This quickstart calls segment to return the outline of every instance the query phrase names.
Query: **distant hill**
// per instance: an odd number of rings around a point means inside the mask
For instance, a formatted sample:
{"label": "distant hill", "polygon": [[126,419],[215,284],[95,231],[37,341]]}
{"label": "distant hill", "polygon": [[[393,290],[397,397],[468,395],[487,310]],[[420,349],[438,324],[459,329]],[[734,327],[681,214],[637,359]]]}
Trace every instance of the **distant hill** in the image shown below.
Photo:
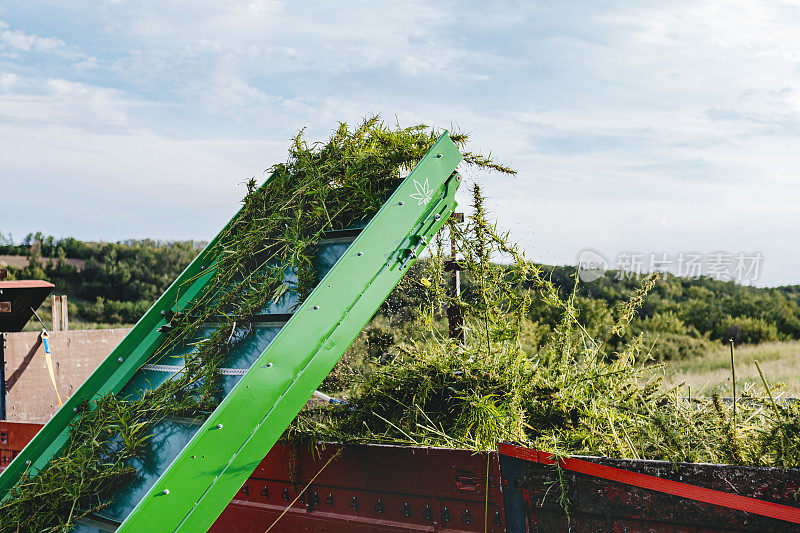
{"label": "distant hill", "polygon": [[[37,233],[26,236],[21,243],[15,244],[0,234],[0,256],[17,257],[13,262],[8,262],[9,278],[14,279],[44,279],[56,284],[55,294],[67,294],[70,302],[70,317],[74,326],[95,327],[135,323],[157,298],[200,251],[205,243],[193,241],[130,240],[113,243],[80,241],[72,238],[58,239]],[[23,267],[21,257],[25,259]]]}
{"label": "distant hill", "polygon": [[[71,238],[59,239],[32,233],[16,245],[0,235],[0,256],[23,256],[25,264],[8,265],[11,279],[46,279],[56,285],[56,293],[69,295],[72,327],[97,327],[135,323],[147,309],[199,252],[205,243],[190,241],[131,240],[112,243],[79,241]],[[755,344],[768,341],[800,339],[800,286],[757,288],[719,281],[708,277],[680,278],[670,275],[659,280],[645,302],[627,338],[611,338],[609,342],[621,343],[641,332],[657,359],[672,359],[696,356],[707,352],[712,343],[734,338],[737,343]],[[599,339],[606,338],[613,322],[614,308],[637,289],[642,279],[610,272],[594,281],[575,285],[575,267],[543,266],[556,286],[566,295],[575,290],[575,300],[585,331]],[[420,302],[415,278],[425,264],[419,261],[405,281],[392,293],[380,312],[388,321],[390,331],[374,331],[373,336],[387,346],[400,341],[396,334],[399,325],[413,322],[416,308]],[[532,350],[547,339],[548,334],[561,318],[557,312],[534,297],[529,314],[530,326],[529,345]],[[469,282],[466,278],[464,294],[469,295]],[[53,258],[43,262],[42,257]]]}
{"label": "distant hill", "polygon": [[[688,278],[667,275],[660,278],[646,299],[632,327],[634,333],[644,332],[646,339],[657,343],[653,354],[660,359],[672,359],[696,354],[707,348],[701,345],[708,341],[726,342],[732,337],[736,343],[757,344],[762,342],[800,339],[800,286],[761,288],[717,280],[707,276]],[[624,276],[614,270],[590,283],[578,282],[577,295],[579,307],[585,315],[580,318],[591,328],[601,333],[609,328],[610,314],[615,306],[626,299],[641,284],[641,277]],[[551,280],[567,294],[575,285],[575,267],[546,267],[552,270]],[[547,315],[542,308],[542,318]]]}

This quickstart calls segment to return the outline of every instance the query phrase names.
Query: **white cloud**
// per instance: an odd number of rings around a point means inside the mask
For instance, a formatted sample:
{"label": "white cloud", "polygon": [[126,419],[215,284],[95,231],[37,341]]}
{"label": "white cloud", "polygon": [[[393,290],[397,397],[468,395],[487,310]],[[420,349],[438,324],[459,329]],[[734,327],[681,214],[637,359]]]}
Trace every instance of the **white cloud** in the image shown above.
{"label": "white cloud", "polygon": [[8,73],[4,72],[0,74],[0,91],[5,92],[12,90],[16,86],[19,81],[19,77],[12,73]]}
{"label": "white cloud", "polygon": [[22,128],[45,128],[56,125],[62,125],[90,130],[107,130],[129,127],[126,108],[130,105],[119,91],[80,83],[58,78],[35,78],[25,77],[12,73],[0,73],[0,86],[3,90],[0,94],[0,121]]}
{"label": "white cloud", "polygon": [[93,70],[99,68],[100,64],[96,57],[91,56],[85,58],[78,61],[73,64],[74,68],[80,71],[88,71]]}
{"label": "white cloud", "polygon": [[[579,248],[679,250],[708,248],[755,249],[765,252],[773,281],[799,281],[792,267],[800,256],[784,244],[800,227],[800,157],[796,148],[800,129],[799,6],[773,1],[745,0],[732,7],[721,0],[621,3],[572,2],[502,3],[490,9],[480,2],[304,2],[209,0],[148,0],[137,2],[50,3],[43,15],[73,21],[74,32],[55,35],[23,23],[0,23],[0,43],[0,154],[31,175],[42,160],[59,161],[59,179],[88,184],[87,175],[102,176],[106,193],[135,180],[147,183],[149,198],[124,193],[125,209],[151,212],[163,203],[166,212],[186,202],[182,188],[201,198],[223,197],[237,178],[254,174],[284,156],[287,137],[306,124],[312,137],[325,135],[339,119],[352,121],[378,111],[405,124],[422,121],[448,127],[453,119],[473,134],[476,147],[487,147],[521,171],[517,180],[489,179],[485,185],[500,218],[539,260],[570,263]],[[47,67],[30,58],[46,53]],[[6,176],[10,163],[0,161],[0,176]],[[156,194],[156,176],[167,181]]]}
{"label": "white cloud", "polygon": [[[324,79],[340,79],[366,71],[390,71],[403,76],[452,80],[486,79],[486,74],[466,68],[470,60],[468,52],[453,44],[452,23],[445,8],[418,2],[401,4],[384,1],[353,3],[290,3],[268,2],[255,4],[248,2],[194,2],[190,10],[181,2],[140,3],[129,8],[124,16],[110,21],[109,32],[131,34],[136,43],[134,52],[118,62],[118,69],[131,77],[151,77],[156,73],[166,79],[202,79],[212,85],[228,74],[232,65],[249,79],[262,78],[303,77],[310,74],[309,84],[319,85]],[[217,89],[218,93],[226,90],[229,85],[223,81]],[[480,61],[486,62],[488,53],[480,51]]]}
{"label": "white cloud", "polygon": [[[246,147],[252,164],[235,160],[244,150],[235,144],[196,143],[164,136],[135,126],[135,115],[148,104],[131,100],[119,92],[60,79],[35,80],[17,76],[0,97],[0,177],[4,197],[15,198],[4,214],[4,231],[20,235],[27,232],[25,225],[33,224],[55,235],[83,234],[88,238],[121,238],[127,234],[133,237],[210,238],[234,211],[243,190],[241,185],[248,176],[260,177],[265,164],[261,154],[277,150],[266,143],[251,143]],[[12,77],[2,74],[0,83]],[[34,212],[35,220],[28,218]]]}
{"label": "white cloud", "polygon": [[9,48],[26,52],[34,51],[45,53],[51,53],[55,52],[63,54],[66,53],[66,43],[61,39],[49,37],[42,37],[32,34],[27,34],[19,30],[12,30],[7,28],[11,27],[6,23],[0,20],[0,50]]}

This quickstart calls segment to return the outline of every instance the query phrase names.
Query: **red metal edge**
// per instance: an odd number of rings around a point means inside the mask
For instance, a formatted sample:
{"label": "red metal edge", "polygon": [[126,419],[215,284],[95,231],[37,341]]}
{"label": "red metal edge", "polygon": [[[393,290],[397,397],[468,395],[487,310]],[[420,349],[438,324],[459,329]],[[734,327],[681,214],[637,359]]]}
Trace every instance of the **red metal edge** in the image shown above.
{"label": "red metal edge", "polygon": [[[780,504],[669,480],[573,458],[560,458],[559,463],[561,468],[572,471],[693,500],[790,522],[800,524],[800,509]],[[555,465],[555,456],[549,453],[504,442],[498,445],[498,454],[547,465]]]}

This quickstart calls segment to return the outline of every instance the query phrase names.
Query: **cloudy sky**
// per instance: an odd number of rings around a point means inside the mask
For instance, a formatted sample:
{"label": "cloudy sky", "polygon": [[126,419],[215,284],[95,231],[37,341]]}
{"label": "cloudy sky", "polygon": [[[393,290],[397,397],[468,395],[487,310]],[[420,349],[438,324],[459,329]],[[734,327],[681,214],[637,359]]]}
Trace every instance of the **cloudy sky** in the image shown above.
{"label": "cloudy sky", "polygon": [[485,185],[493,213],[535,261],[572,265],[583,248],[598,250],[612,264],[621,252],[678,256],[681,252],[762,254],[757,285],[800,284],[800,152],[800,4],[764,0],[637,2],[558,1],[533,3],[350,1],[96,1],[53,2],[2,0],[0,10],[0,231],[19,239],[30,231],[97,240],[134,238],[209,239],[235,211],[248,177],[263,179],[266,167],[285,158],[288,137],[305,125],[311,138],[323,138],[340,120],[353,121],[377,112],[404,125],[420,122],[446,127],[455,124],[472,135],[475,147],[491,152],[520,171],[515,179],[469,174]]}

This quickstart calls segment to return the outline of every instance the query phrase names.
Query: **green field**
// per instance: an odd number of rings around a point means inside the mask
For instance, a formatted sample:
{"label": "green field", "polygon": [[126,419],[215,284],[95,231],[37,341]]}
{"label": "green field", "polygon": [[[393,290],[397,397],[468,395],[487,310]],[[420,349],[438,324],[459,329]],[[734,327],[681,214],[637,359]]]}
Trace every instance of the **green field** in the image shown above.
{"label": "green field", "polygon": [[[736,348],[734,353],[737,388],[737,394],[747,386],[755,387],[759,394],[764,391],[755,363],[757,361],[770,384],[776,386],[782,391],[784,396],[800,396],[800,340],[788,342],[770,342],[757,345],[744,345]],[[727,346],[719,345],[702,357],[668,362],[663,369],[665,387],[672,387],[681,385],[683,393],[687,393],[690,386],[692,395],[707,395],[717,391],[723,395],[731,395],[731,379],[730,352]]]}

